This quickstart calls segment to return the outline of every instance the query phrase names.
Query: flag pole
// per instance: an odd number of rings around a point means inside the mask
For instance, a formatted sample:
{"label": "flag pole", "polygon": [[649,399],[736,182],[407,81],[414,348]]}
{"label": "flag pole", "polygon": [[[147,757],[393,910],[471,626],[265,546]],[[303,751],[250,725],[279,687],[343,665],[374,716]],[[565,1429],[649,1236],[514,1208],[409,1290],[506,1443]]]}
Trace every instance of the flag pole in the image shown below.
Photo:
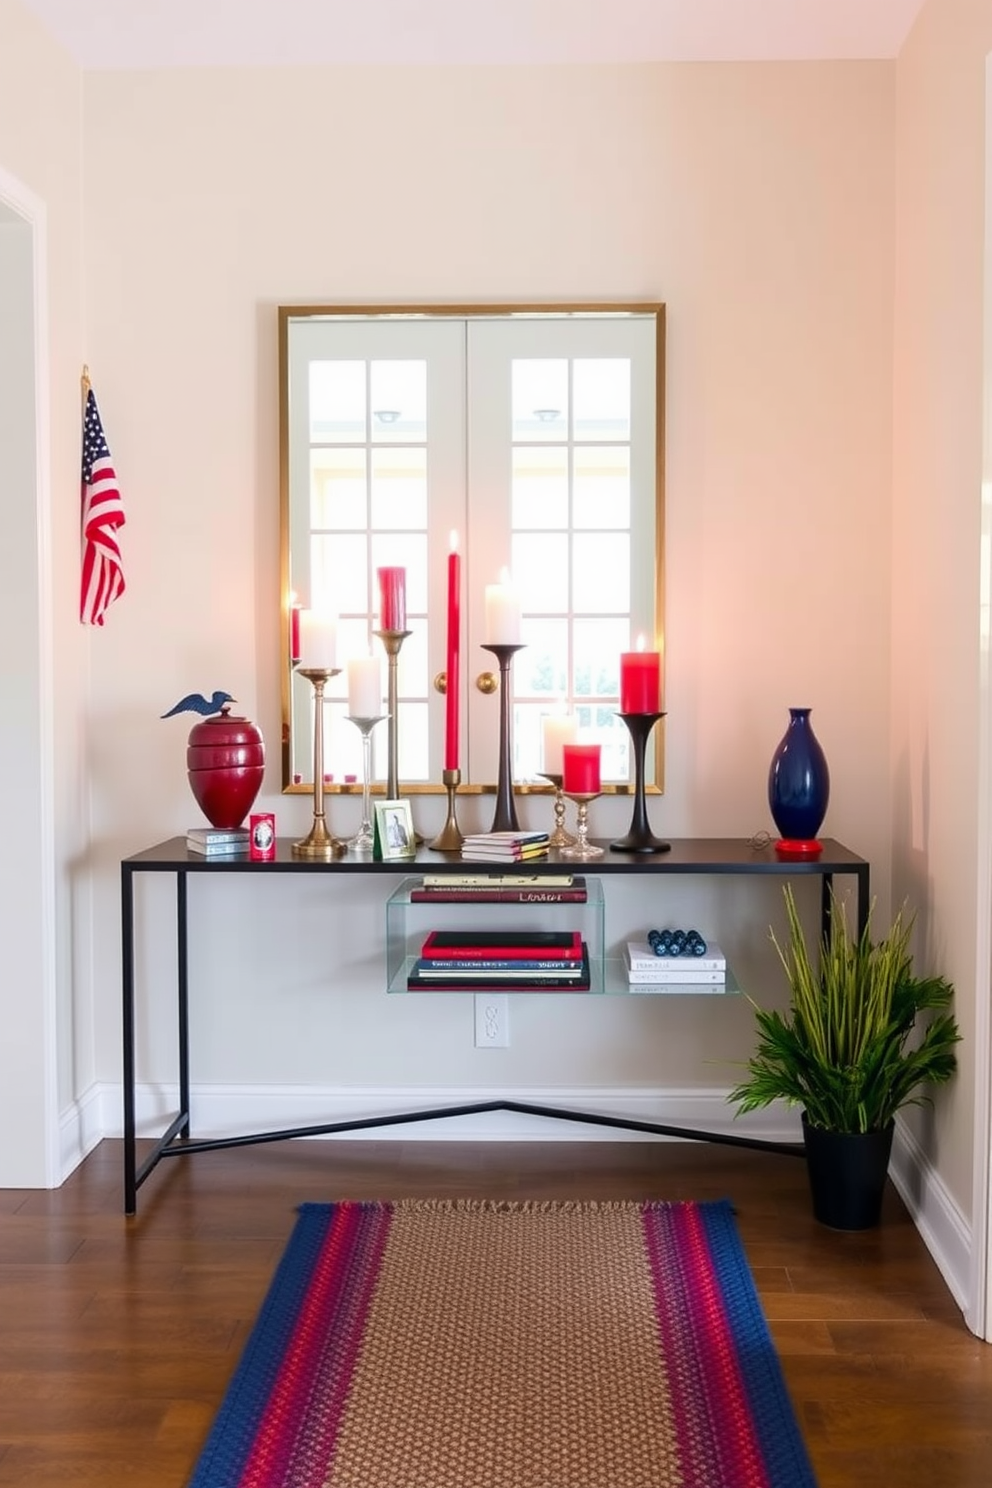
{"label": "flag pole", "polygon": [[89,393],[91,390],[91,381],[89,373],[88,365],[84,364],[81,377],[81,396],[84,409],[86,404]]}

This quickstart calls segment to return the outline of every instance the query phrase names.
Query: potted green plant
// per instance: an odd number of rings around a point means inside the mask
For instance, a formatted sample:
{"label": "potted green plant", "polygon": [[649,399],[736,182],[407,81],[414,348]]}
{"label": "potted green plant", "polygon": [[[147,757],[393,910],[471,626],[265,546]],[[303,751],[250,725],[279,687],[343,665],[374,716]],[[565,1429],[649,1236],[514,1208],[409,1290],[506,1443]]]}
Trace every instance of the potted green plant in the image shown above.
{"label": "potted green plant", "polygon": [[785,1013],[755,1006],[759,1040],[744,1077],[728,1097],[744,1113],[780,1100],[800,1106],[814,1213],[819,1221],[838,1229],[862,1229],[878,1224],[897,1111],[905,1105],[929,1102],[927,1087],[948,1081],[957,1066],[954,1045],[961,1038],[950,1006],[954,987],[941,976],[914,976],[909,945],[914,921],[900,910],[885,937],[872,941],[870,920],[858,937],[849,932],[843,903],[832,896],[829,926],[814,957],[810,951],[790,885],[784,889],[789,934],[783,944],[770,935],[789,983],[790,1001]]}

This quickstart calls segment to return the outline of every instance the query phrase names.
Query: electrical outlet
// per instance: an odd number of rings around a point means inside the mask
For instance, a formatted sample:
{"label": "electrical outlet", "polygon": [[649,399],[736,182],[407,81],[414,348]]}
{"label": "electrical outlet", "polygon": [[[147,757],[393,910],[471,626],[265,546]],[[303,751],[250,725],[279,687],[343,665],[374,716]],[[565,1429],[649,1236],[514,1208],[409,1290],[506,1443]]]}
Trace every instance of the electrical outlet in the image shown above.
{"label": "electrical outlet", "polygon": [[509,1048],[508,995],[504,993],[475,993],[474,1001],[475,1011],[475,1046],[481,1048]]}

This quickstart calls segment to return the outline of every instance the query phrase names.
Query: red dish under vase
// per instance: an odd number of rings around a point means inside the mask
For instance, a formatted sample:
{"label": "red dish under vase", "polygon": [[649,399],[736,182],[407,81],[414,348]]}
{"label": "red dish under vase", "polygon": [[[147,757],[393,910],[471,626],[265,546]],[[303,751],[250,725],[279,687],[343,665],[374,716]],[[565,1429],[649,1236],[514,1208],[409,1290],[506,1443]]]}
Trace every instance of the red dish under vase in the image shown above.
{"label": "red dish under vase", "polygon": [[210,824],[219,829],[231,829],[241,827],[260,790],[264,773],[264,742],[258,726],[243,717],[231,716],[225,707],[220,714],[198,722],[189,733],[187,749],[188,778],[194,797]]}

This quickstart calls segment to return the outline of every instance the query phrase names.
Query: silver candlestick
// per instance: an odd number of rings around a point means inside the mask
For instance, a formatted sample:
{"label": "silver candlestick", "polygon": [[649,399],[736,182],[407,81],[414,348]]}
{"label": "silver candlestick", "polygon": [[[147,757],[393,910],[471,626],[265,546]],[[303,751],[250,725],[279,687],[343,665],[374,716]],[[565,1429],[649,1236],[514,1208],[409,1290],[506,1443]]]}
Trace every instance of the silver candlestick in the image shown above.
{"label": "silver candlestick", "polygon": [[562,775],[558,773],[550,773],[544,770],[543,775],[555,788],[554,808],[555,826],[549,838],[549,848],[562,848],[574,846],[578,839],[564,827],[565,813],[564,797],[562,789]]}

